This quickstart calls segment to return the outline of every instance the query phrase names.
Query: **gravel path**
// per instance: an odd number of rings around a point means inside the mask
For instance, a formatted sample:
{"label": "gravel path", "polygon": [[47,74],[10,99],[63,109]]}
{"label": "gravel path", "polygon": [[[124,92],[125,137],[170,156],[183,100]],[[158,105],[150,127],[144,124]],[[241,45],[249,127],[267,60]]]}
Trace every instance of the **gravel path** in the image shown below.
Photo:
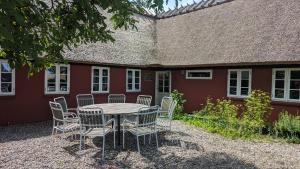
{"label": "gravel path", "polygon": [[[134,137],[128,134],[126,138],[126,150],[117,149],[113,149],[112,141],[107,141],[105,155],[106,161],[101,161],[101,149],[94,148],[94,145],[101,148],[102,142],[100,138],[96,138],[87,142],[86,149],[80,153],[78,150],[79,140],[72,140],[71,137],[65,138],[61,135],[51,136],[51,122],[38,123],[5,127],[0,127],[0,168],[10,169],[11,168],[115,168],[185,168],[189,169],[194,168],[268,168],[272,169],[281,168],[295,168],[300,169],[300,145],[273,143],[261,143],[238,140],[230,140],[214,134],[207,133],[198,128],[184,124],[180,122],[174,122],[174,131],[171,133],[161,133],[159,136],[160,145],[157,151],[154,139],[152,139],[152,143],[144,145],[141,142],[141,154],[137,153],[135,140]],[[112,135],[109,135],[107,140],[112,140]]]}

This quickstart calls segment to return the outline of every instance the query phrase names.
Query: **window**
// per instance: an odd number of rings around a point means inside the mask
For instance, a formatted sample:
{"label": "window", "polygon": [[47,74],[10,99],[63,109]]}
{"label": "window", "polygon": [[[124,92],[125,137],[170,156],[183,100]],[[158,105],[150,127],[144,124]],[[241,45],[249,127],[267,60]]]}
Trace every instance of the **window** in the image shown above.
{"label": "window", "polygon": [[139,69],[127,69],[126,84],[126,91],[129,92],[140,92],[141,90],[141,70]]}
{"label": "window", "polygon": [[10,67],[7,61],[3,60],[0,60],[0,87],[1,85],[0,95],[14,95],[15,93],[15,70]]}
{"label": "window", "polygon": [[273,69],[273,73],[272,92],[272,98],[275,100],[296,101],[300,101],[300,68],[290,68],[288,69]]}
{"label": "window", "polygon": [[229,70],[228,73],[228,84],[227,95],[230,97],[244,97],[248,96],[251,91],[251,70],[247,69],[241,69],[239,70]]}
{"label": "window", "polygon": [[45,71],[45,93],[48,94],[67,94],[69,93],[70,83],[70,67],[69,65],[57,64],[56,65],[51,67],[46,70]]}
{"label": "window", "polygon": [[95,93],[108,93],[109,91],[109,76],[110,78],[109,72],[109,68],[107,67],[94,67],[96,66],[92,67],[92,92]]}
{"label": "window", "polygon": [[186,73],[186,79],[212,79],[212,70],[187,70]]}

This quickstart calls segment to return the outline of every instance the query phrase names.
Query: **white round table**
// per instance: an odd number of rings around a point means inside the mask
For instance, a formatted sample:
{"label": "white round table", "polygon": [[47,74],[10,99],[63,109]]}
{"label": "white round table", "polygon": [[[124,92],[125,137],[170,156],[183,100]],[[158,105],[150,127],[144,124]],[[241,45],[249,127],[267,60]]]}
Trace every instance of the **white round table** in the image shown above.
{"label": "white round table", "polygon": [[136,113],[142,108],[148,107],[148,106],[140,104],[132,103],[105,103],[101,104],[97,104],[85,106],[82,107],[85,108],[89,108],[87,109],[96,108],[100,108],[103,110],[103,114],[108,115],[117,116],[117,120],[118,136],[118,144],[121,145],[121,141],[120,140],[121,136],[120,121],[120,116],[123,115],[128,115]]}

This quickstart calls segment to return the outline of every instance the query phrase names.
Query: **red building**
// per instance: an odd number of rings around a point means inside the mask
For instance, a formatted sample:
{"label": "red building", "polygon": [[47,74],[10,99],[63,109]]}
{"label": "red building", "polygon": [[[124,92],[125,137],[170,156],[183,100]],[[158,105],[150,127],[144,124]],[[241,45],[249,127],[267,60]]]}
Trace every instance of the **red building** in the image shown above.
{"label": "red building", "polygon": [[58,64],[29,78],[28,79],[26,67],[20,70],[11,70],[5,60],[0,60],[0,82],[1,86],[0,97],[0,125],[47,120],[51,118],[51,112],[47,103],[55,97],[62,96],[66,98],[69,107],[76,107],[76,101],[75,96],[80,93],[93,93],[96,103],[107,102],[108,93],[125,93],[127,102],[135,102],[137,95],[142,94],[153,95],[153,104],[158,104],[163,96],[176,89],[183,93],[186,100],[185,111],[190,112],[200,109],[208,96],[215,98],[230,98],[240,103],[248,95],[251,90],[258,89],[268,92],[272,95],[272,105],[274,109],[271,116],[271,120],[276,119],[280,111],[287,110],[292,113],[300,112],[300,1],[292,0],[283,1],[279,0],[249,0],[224,1],[209,1],[162,13],[154,17],[135,15],[138,20],[138,31],[130,31],[118,30],[114,35],[117,42],[106,44],[99,43],[83,45],[64,54],[68,64]]}

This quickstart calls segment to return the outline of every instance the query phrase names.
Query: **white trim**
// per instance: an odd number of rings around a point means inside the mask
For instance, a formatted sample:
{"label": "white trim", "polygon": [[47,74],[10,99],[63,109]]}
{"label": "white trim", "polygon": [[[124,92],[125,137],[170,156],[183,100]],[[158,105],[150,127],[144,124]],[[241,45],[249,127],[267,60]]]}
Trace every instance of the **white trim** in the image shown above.
{"label": "white trim", "polygon": [[[126,69],[126,92],[141,92],[141,80],[142,82],[141,75],[141,69]],[[133,72],[132,77],[132,88],[130,91],[128,88],[128,71],[132,71]],[[135,72],[138,71],[139,73],[139,80],[140,78],[139,83],[139,89],[135,89]]]}
{"label": "white trim", "polygon": [[[185,75],[186,73],[186,79],[202,79],[207,80],[208,79],[212,79],[212,77],[213,71],[211,70],[186,70]],[[190,72],[197,72],[202,73],[203,72],[208,73],[206,72],[210,73],[210,76],[208,77],[189,77],[188,74]]]}
{"label": "white trim", "polygon": [[[300,68],[273,68],[272,71],[272,100],[275,101],[293,102],[297,102],[296,103],[300,102],[300,98],[298,99],[290,99],[290,91],[291,71],[300,71]],[[275,98],[275,84],[276,72],[279,71],[284,71],[285,76],[283,80],[284,80],[284,86],[283,91],[284,89],[284,97],[282,98]]]}
{"label": "white trim", "polygon": [[[110,89],[110,68],[108,67],[92,66],[91,73],[91,93],[98,94],[105,93],[109,93]],[[94,69],[100,70],[99,71],[99,91],[95,91],[93,90],[93,86],[94,80],[93,82],[94,76]],[[103,80],[102,82],[103,78],[102,80],[103,73],[103,70],[107,70],[108,72],[107,78],[108,76],[107,85],[107,91],[103,91],[102,86]]]}
{"label": "white trim", "polygon": [[[47,89],[48,85],[48,78],[47,80],[48,72],[46,68],[45,72],[44,87],[44,92],[46,95],[51,94],[69,94],[70,92],[70,65],[68,64],[56,64],[52,66],[55,67],[55,91],[51,92],[53,91],[49,92]],[[59,87],[60,85],[60,67],[67,67],[67,91],[60,91]]]}
{"label": "white trim", "polygon": [[[251,93],[252,87],[252,69],[228,69],[227,82],[227,97],[244,98],[245,98]],[[247,71],[249,72],[248,87],[248,95],[241,95],[241,72],[243,71]],[[236,93],[238,94],[234,95],[230,94],[230,72],[232,72],[235,71],[237,72],[237,89]]]}
{"label": "white trim", "polygon": [[12,86],[12,91],[10,92],[2,92],[1,87],[1,74],[2,76],[1,64],[4,63],[8,64],[8,60],[0,59],[0,96],[14,96],[15,94],[15,69],[10,69],[12,70],[11,74],[12,76],[12,82],[11,80]]}

